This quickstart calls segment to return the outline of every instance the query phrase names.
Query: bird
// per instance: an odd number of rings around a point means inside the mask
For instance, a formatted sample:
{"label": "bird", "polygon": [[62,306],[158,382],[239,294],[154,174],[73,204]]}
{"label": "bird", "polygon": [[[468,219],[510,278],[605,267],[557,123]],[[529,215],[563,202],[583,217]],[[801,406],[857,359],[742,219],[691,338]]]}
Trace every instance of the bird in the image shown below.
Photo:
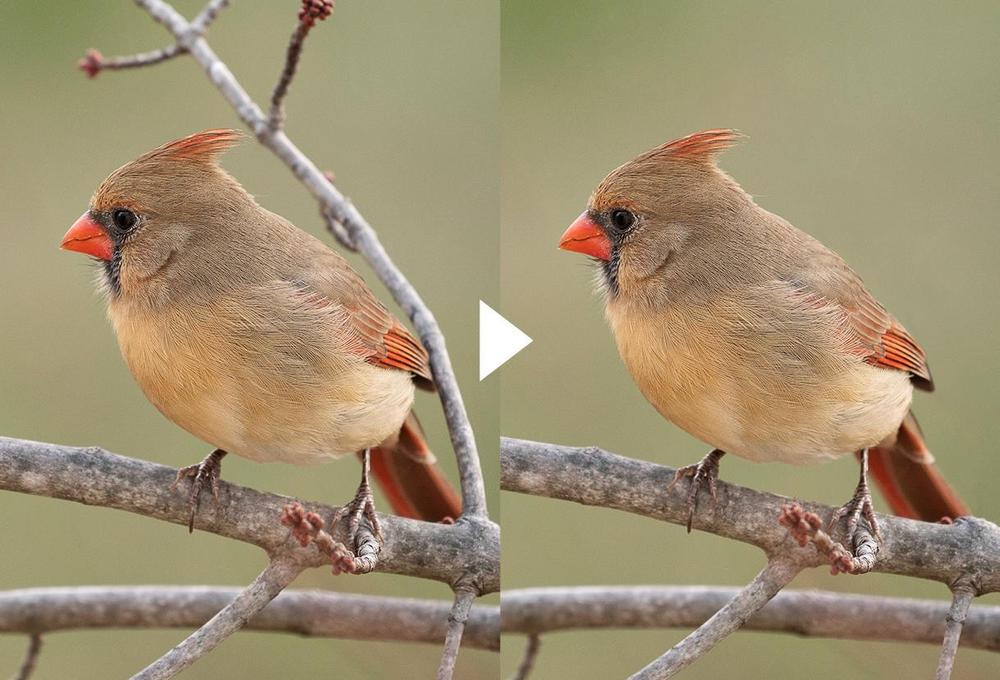
{"label": "bird", "polygon": [[99,264],[97,277],[122,356],[145,396],[168,420],[215,448],[201,463],[179,469],[174,485],[190,480],[188,530],[192,531],[203,490],[218,500],[222,458],[229,452],[254,461],[307,465],[355,454],[362,459],[362,480],[355,498],[348,504],[352,541],[362,514],[377,525],[369,479],[370,469],[398,514],[430,521],[450,521],[461,513],[460,500],[437,468],[412,407],[416,387],[434,389],[428,354],[417,339],[382,304],[346,260],[317,239],[261,205],[219,163],[219,156],[242,138],[237,130],[211,129],[166,143],[116,169],[97,187],[87,209],[62,237],[61,248],[90,256]]}
{"label": "bird", "polygon": [[664,418],[713,448],[699,463],[678,468],[670,487],[690,477],[687,499],[687,529],[690,533],[699,491],[705,487],[715,500],[720,458],[727,452],[756,462],[813,463],[853,454],[860,460],[860,478],[852,498],[832,514],[830,526],[847,516],[846,541],[855,543],[863,516],[877,539],[882,540],[867,480],[869,467],[895,515],[931,521],[967,516],[969,510],[939,472],[910,407],[914,389],[933,391],[934,385],[924,351],[896,318],[868,291],[862,280],[840,256],[781,217],[762,208],[717,162],[717,156],[744,137],[733,129],[711,129],[665,143],[642,153],[609,173],[592,192],[586,209],[561,236],[559,248],[589,256],[597,265],[597,282],[619,354],[641,393]]}

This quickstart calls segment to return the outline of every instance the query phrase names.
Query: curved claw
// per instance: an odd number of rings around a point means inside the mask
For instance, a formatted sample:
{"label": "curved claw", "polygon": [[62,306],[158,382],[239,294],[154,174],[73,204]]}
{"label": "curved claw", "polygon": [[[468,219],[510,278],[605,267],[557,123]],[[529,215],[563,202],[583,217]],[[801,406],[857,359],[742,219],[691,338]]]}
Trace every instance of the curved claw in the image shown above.
{"label": "curved claw", "polygon": [[184,479],[191,478],[191,487],[188,497],[188,505],[190,511],[188,525],[189,533],[193,533],[194,520],[200,505],[201,492],[207,485],[213,497],[215,503],[219,503],[219,496],[221,469],[221,461],[227,452],[217,449],[199,463],[178,469],[176,477],[170,488],[175,490]]}
{"label": "curved claw", "polygon": [[693,519],[697,505],[697,496],[702,486],[707,486],[714,505],[718,503],[717,488],[717,482],[719,470],[719,462],[724,452],[717,449],[709,453],[698,463],[682,467],[677,469],[673,479],[666,488],[669,493],[681,480],[688,477],[692,478],[686,501],[687,511],[687,520],[686,524],[687,534],[692,531]]}

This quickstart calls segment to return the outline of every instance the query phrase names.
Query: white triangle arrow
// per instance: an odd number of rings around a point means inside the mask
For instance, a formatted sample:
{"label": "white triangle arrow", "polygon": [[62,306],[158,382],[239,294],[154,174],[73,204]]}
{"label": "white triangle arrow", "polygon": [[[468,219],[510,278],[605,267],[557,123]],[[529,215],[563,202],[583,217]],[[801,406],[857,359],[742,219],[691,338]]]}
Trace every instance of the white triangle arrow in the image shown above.
{"label": "white triangle arrow", "polygon": [[532,339],[485,303],[480,299],[480,381],[485,378],[533,341]]}

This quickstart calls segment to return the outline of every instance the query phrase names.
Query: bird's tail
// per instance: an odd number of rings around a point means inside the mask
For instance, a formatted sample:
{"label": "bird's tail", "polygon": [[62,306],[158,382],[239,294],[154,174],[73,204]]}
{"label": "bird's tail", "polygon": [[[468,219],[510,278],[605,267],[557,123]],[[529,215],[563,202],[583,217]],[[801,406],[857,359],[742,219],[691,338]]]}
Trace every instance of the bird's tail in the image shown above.
{"label": "bird's tail", "polygon": [[927,521],[936,522],[945,518],[951,519],[970,514],[969,510],[950,486],[934,464],[934,459],[925,444],[919,425],[911,412],[907,414],[899,429],[895,443],[887,447],[875,447],[869,450],[869,469],[893,513],[899,516]]}
{"label": "bird's tail", "polygon": [[371,449],[371,471],[396,514],[405,517],[435,522],[456,520],[461,513],[461,501],[435,464],[435,459],[426,442],[426,438],[415,414],[411,411],[403,425],[395,444],[391,446],[379,446]]}

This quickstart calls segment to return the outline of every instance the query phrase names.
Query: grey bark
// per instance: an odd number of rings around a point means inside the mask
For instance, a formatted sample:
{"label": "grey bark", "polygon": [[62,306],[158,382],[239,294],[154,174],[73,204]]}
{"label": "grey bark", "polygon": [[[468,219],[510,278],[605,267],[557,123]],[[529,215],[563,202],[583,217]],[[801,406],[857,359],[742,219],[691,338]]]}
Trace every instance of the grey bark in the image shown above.
{"label": "grey bark", "polygon": [[[666,489],[676,470],[645,461],[625,458],[594,447],[580,448],[508,438],[501,438],[501,489],[571,501],[587,505],[612,508],[681,525],[686,524],[685,487],[679,487],[669,494]],[[974,583],[977,595],[1000,590],[1000,526],[977,517],[961,518],[951,525],[927,523],[878,514],[884,538],[874,571],[904,575],[937,581],[950,586],[963,580]],[[719,481],[717,504],[700,504],[693,525],[696,529],[757,546],[770,556],[780,555],[803,566],[821,566],[828,562],[811,544],[800,548],[777,521],[782,504],[791,502],[788,498]],[[807,509],[829,519],[834,509],[820,504],[798,501]]]}
{"label": "grey bark", "polygon": [[[170,488],[177,472],[169,467],[113,454],[96,447],[82,448],[0,437],[0,489],[119,509],[185,526],[188,514],[185,494]],[[499,529],[495,524],[464,519],[453,525],[427,523],[386,515],[378,516],[386,536],[378,571],[430,579],[450,584],[471,583],[483,594],[499,590]],[[263,492],[221,481],[219,503],[203,503],[196,524],[201,530],[256,545],[273,556],[284,551],[294,555],[306,567],[322,566],[327,558],[314,548],[299,548],[279,522],[283,506],[297,500],[325,517],[332,517],[335,507]],[[341,541],[348,540],[341,526],[334,536]]]}

